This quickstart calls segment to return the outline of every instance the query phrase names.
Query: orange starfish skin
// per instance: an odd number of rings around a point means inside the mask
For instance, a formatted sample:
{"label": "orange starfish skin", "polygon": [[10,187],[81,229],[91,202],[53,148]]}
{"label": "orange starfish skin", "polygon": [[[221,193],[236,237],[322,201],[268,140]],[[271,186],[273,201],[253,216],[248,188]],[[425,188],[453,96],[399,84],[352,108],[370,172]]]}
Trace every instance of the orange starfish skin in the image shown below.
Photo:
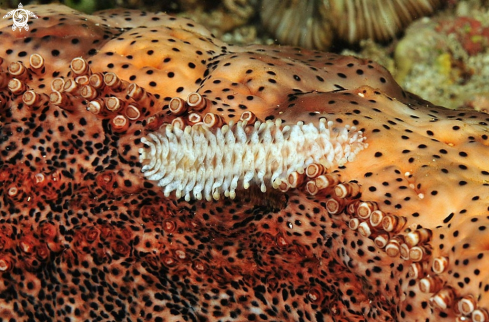
{"label": "orange starfish skin", "polygon": [[[400,89],[386,70],[370,61],[295,48],[254,46],[241,48],[225,45],[189,20],[135,11],[110,11],[87,16],[62,6],[30,6],[29,10],[44,18],[31,21],[29,34],[11,31],[11,22],[2,21],[0,92],[0,301],[2,318],[34,321],[45,320],[252,321],[256,320],[301,321],[429,321],[487,321],[486,229],[489,214],[488,115],[471,111],[452,111],[437,107]],[[340,165],[311,164],[305,169],[293,172],[275,188],[263,193],[254,187],[236,190],[236,198],[208,202],[165,197],[162,188],[144,177],[139,156],[143,137],[162,130],[161,125],[185,126],[201,122],[215,132],[233,120],[265,121],[281,118],[285,127],[299,122],[318,124],[323,117],[336,127],[353,126],[362,131],[368,145],[350,162]]]}

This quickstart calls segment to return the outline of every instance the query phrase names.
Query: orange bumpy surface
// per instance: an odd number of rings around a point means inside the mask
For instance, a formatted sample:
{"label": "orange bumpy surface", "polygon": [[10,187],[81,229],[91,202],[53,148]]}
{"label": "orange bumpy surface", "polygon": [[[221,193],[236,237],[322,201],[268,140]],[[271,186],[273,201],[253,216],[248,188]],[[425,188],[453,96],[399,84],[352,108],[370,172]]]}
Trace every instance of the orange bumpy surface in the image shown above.
{"label": "orange bumpy surface", "polygon": [[[189,20],[136,11],[106,11],[89,16],[58,5],[25,7],[40,17],[29,21],[29,31],[11,30],[12,20],[1,20],[0,133],[0,317],[13,320],[196,321],[487,321],[489,309],[486,229],[489,224],[489,117],[485,113],[445,110],[402,90],[385,69],[371,61],[296,48],[255,46],[237,47],[226,45]],[[263,193],[256,187],[237,190],[235,199],[223,198],[218,201],[188,201],[164,196],[162,188],[142,175],[138,149],[145,149],[141,139],[171,123],[178,127],[204,123],[212,132],[233,120],[263,121],[281,118],[284,126],[302,122],[317,124],[322,117],[337,125],[351,125],[362,131],[369,145],[352,162],[326,169],[317,164],[291,174],[283,186]]]}

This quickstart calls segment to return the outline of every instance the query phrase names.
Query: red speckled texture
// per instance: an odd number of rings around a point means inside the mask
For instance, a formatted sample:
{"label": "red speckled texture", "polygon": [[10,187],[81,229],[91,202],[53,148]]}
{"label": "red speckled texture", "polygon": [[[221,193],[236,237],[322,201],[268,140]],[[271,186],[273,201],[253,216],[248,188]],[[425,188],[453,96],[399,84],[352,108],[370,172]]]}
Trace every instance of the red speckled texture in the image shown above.
{"label": "red speckled texture", "polygon": [[[8,21],[2,21],[1,67],[0,112],[0,311],[1,318],[23,321],[59,320],[146,321],[302,321],[453,321],[463,315],[455,309],[462,298],[473,295],[477,314],[488,314],[485,229],[489,223],[488,115],[470,111],[448,111],[402,91],[385,69],[370,61],[286,47],[237,47],[225,45],[197,25],[161,14],[141,14],[136,11],[111,11],[89,17],[61,6],[29,6],[41,19],[32,20],[29,32],[13,32]],[[282,118],[286,124],[317,122],[320,117],[339,124],[354,125],[365,133],[369,146],[352,162],[327,170],[340,175],[340,183],[360,189],[351,195],[340,198],[334,185],[311,195],[305,187],[306,181],[296,189],[263,193],[254,187],[237,191],[237,198],[209,202],[176,200],[175,196],[165,198],[160,187],[142,177],[139,155],[142,137],[177,118],[168,108],[169,99],[197,91],[207,100],[207,106],[196,114],[215,113],[225,122],[238,119],[243,112],[252,112],[260,120]],[[123,106],[117,111],[87,112],[88,102],[81,97],[83,83],[55,104],[47,99],[53,78],[74,79],[69,62],[80,55],[90,66],[89,74],[115,73],[123,82],[118,86],[97,88],[95,101],[107,102],[108,97],[117,97]],[[389,226],[372,228],[369,237],[351,228],[355,219],[367,225],[369,221],[359,217],[362,202],[405,223],[390,230]],[[7,85],[14,78],[8,70],[10,62],[21,61],[29,69],[29,56],[37,52],[45,58],[45,70],[38,74],[31,71],[18,78],[25,88],[16,94]],[[402,251],[419,248],[424,252],[419,261],[388,252],[374,242],[379,235],[399,244]],[[30,89],[41,96],[37,104],[26,106],[22,93]],[[434,259],[446,258],[449,266],[436,275],[431,269]],[[419,291],[420,278],[434,279],[432,293]],[[423,228],[431,234],[415,244],[406,242]],[[128,92],[129,83],[144,89],[140,96]],[[326,205],[333,200],[339,204],[339,211],[334,213]],[[180,116],[182,122],[191,124],[190,110]],[[419,264],[420,274],[409,274]]]}

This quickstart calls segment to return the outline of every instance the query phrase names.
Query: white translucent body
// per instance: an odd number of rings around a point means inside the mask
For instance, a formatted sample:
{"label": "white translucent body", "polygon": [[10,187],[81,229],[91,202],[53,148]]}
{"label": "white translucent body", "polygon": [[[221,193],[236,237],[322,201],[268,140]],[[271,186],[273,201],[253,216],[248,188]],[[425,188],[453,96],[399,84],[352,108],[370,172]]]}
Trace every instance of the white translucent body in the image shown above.
{"label": "white translucent body", "polygon": [[235,198],[237,187],[249,188],[251,184],[257,184],[264,193],[269,186],[276,188],[279,182],[295,171],[302,173],[306,167],[312,163],[318,163],[330,168],[334,164],[340,165],[353,160],[356,154],[368,146],[361,132],[350,126],[333,127],[333,123],[321,119],[318,125],[298,123],[291,126],[282,126],[280,120],[262,123],[258,121],[251,127],[242,122],[226,125],[217,129],[211,129],[201,124],[188,126],[184,129],[167,125],[162,132],[151,133],[141,140],[148,147],[140,149],[140,160],[143,164],[142,171],[147,178],[156,182],[163,188],[166,196],[175,191],[178,198],[185,196],[186,200],[207,198],[207,200],[218,199],[223,194],[227,197]]}

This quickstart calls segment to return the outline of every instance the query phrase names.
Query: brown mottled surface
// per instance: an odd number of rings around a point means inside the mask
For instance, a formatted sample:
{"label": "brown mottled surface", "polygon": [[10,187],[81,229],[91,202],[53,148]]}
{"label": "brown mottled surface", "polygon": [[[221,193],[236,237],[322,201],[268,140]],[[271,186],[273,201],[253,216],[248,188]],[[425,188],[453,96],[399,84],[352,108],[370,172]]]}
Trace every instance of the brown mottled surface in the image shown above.
{"label": "brown mottled surface", "polygon": [[[474,296],[476,314],[488,314],[485,228],[489,217],[488,115],[469,111],[447,111],[402,91],[385,69],[371,62],[348,57],[284,47],[228,47],[189,21],[158,15],[113,11],[87,17],[60,6],[30,7],[41,19],[31,21],[29,32],[13,32],[8,22],[2,20],[0,54],[3,60],[0,76],[0,291],[1,319],[24,321],[56,320],[127,321],[246,321],[263,320],[276,321],[453,321],[462,315],[454,310],[462,297]],[[310,196],[304,186],[284,192],[238,191],[237,199],[208,202],[166,199],[160,188],[142,177],[138,151],[143,136],[177,117],[168,110],[168,101],[176,95],[184,99],[195,90],[207,99],[207,106],[196,114],[214,113],[226,121],[239,118],[243,111],[252,111],[260,120],[283,118],[287,125],[298,121],[315,122],[321,117],[364,130],[369,146],[352,162],[334,169],[345,183],[352,180],[360,185],[360,192],[344,198],[336,196],[334,186]],[[107,102],[108,97],[119,97],[123,107],[117,111],[103,110],[97,114],[87,110],[88,102],[81,97],[83,84],[63,96],[64,102],[48,102],[53,78],[64,77],[65,83],[75,79],[69,65],[72,59],[81,56],[91,65],[91,74],[114,72],[123,80],[118,86],[97,88],[95,100]],[[417,244],[424,251],[418,276],[409,275],[415,261],[389,255],[372,241],[379,236],[402,243],[419,228],[429,229],[433,236]],[[359,200],[375,203],[383,213],[407,218],[405,225],[389,232],[377,227],[369,238],[350,228],[359,215]],[[32,72],[19,76],[20,91],[7,88],[13,77],[8,70],[10,62],[22,61],[29,68],[29,57],[36,52],[45,57],[45,70],[37,74]],[[435,279],[433,293],[419,291],[420,278],[428,274]],[[28,107],[21,94],[30,89],[40,95],[38,103]],[[434,259],[446,258],[447,269],[436,275],[431,268]],[[140,97],[128,91],[130,82],[146,89]],[[340,211],[334,215],[327,203],[333,200],[340,204]],[[187,111],[180,118],[184,124],[190,123]],[[127,127],[117,125],[124,118]]]}

